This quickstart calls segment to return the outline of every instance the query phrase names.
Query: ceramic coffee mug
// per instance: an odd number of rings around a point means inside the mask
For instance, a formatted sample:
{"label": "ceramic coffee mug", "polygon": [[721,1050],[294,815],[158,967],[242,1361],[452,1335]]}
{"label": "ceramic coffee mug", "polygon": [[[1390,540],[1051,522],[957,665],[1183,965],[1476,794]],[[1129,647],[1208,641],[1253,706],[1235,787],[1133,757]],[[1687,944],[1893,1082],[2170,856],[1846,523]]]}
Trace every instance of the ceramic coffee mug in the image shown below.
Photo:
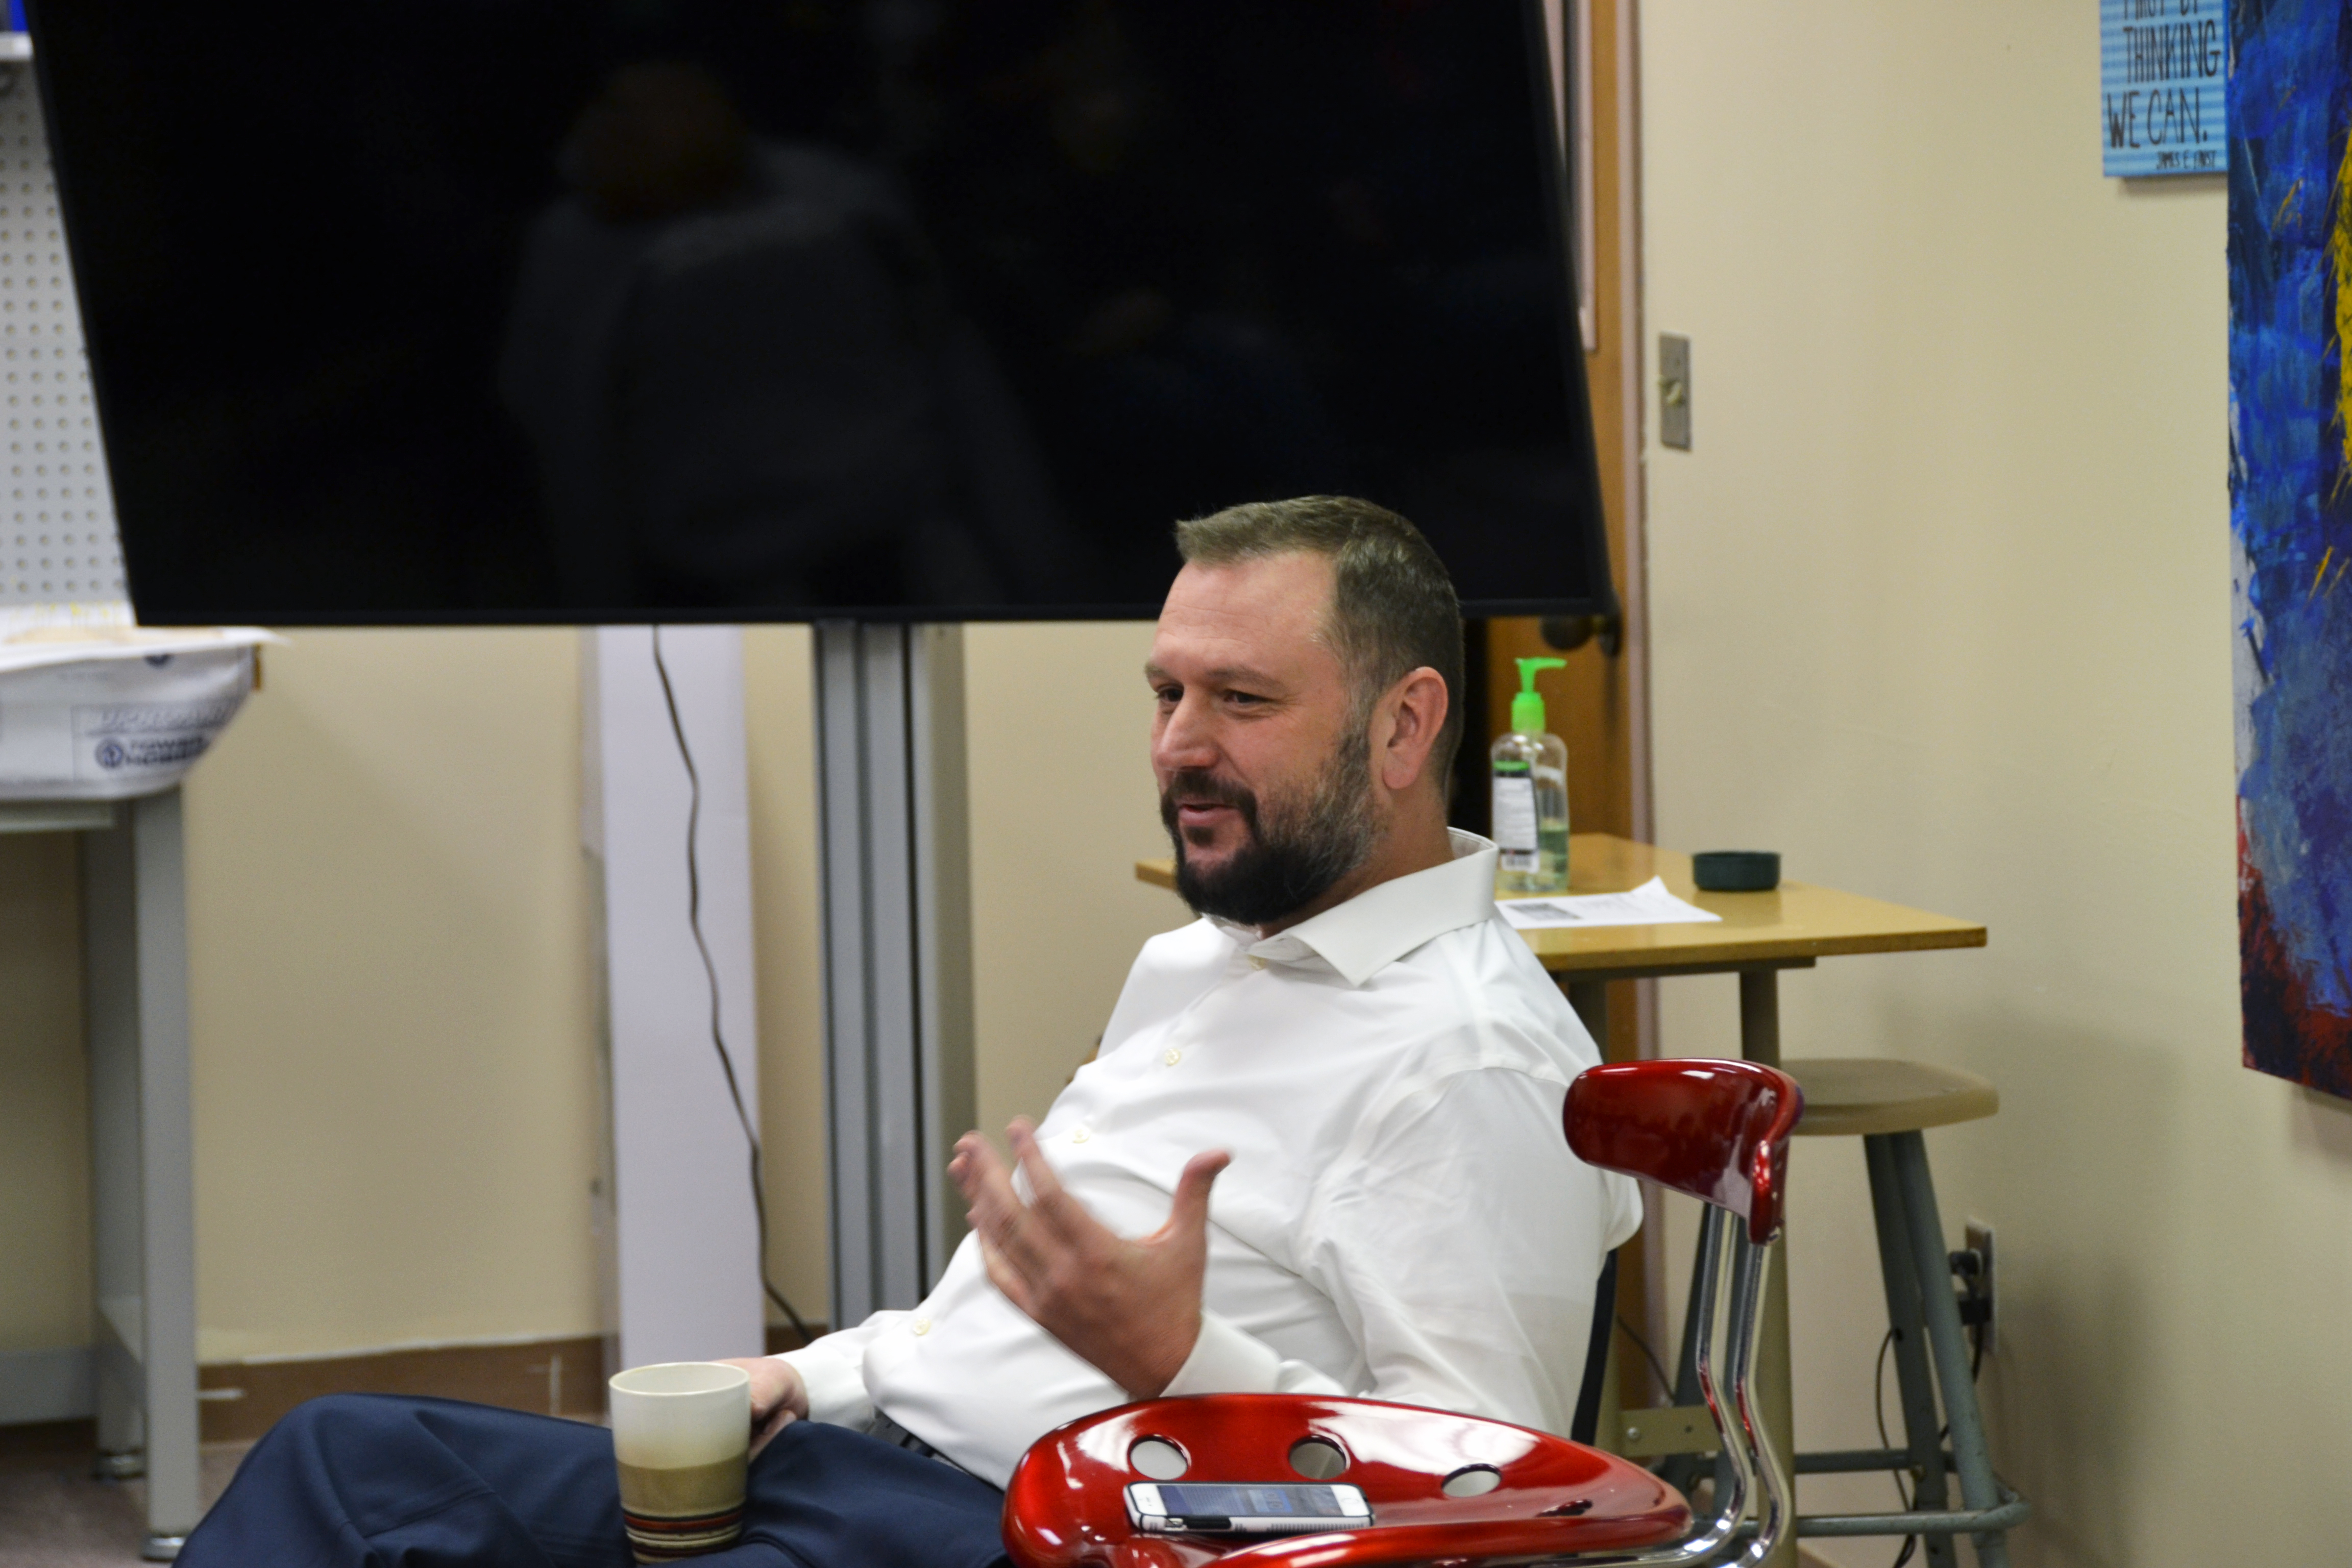
{"label": "ceramic coffee mug", "polygon": [[736,1543],[742,1528],[751,1428],[750,1377],[741,1367],[704,1363],[652,1364],[625,1371],[610,1379],[610,1409],[624,1522],[633,1553],[639,1563],[667,1562],[725,1549]]}

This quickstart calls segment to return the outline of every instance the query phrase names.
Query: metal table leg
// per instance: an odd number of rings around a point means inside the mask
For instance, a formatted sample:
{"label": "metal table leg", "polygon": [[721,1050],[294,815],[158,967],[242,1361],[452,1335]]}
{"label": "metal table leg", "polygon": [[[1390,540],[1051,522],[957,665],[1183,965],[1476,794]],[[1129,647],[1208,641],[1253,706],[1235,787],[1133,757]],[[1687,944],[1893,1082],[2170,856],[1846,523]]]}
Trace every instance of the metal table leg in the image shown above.
{"label": "metal table leg", "polygon": [[191,1127],[182,799],[177,788],[121,805],[115,826],[85,835],[82,865],[86,1019],[90,1078],[92,1189],[101,1469],[114,1475],[146,1475],[148,1560],[169,1561],[201,1516],[198,1476]]}
{"label": "metal table leg", "polygon": [[[1788,1287],[1789,1269],[1784,1238],[1782,1266],[1769,1270],[1756,1373],[1758,1397],[1765,1429],[1764,1435],[1794,1476],[1793,1405]],[[1738,972],[1742,1056],[1745,1059],[1777,1068],[1780,1062],[1776,968],[1761,968]],[[1798,1568],[1797,1537],[1792,1530],[1761,1568]]]}

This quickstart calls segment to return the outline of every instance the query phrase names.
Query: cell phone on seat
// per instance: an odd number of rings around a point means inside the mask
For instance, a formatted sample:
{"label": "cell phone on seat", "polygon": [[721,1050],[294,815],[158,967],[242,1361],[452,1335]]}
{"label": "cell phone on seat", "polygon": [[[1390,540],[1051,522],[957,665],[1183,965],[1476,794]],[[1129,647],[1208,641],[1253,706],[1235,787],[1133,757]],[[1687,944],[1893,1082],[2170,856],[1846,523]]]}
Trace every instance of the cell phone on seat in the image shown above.
{"label": "cell phone on seat", "polygon": [[1286,1534],[1363,1528],[1373,1524],[1373,1517],[1360,1489],[1350,1485],[1286,1483],[1161,1482],[1130,1484],[1126,1490],[1130,1521],[1138,1531],[1160,1534]]}

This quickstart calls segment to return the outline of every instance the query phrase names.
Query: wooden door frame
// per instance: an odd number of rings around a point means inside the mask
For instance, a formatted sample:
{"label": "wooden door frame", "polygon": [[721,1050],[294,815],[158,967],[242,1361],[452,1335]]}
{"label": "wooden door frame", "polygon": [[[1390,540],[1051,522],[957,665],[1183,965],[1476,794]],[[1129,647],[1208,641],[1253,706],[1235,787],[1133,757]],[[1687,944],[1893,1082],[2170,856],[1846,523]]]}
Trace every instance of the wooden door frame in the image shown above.
{"label": "wooden door frame", "polygon": [[[1591,170],[1591,188],[1576,190],[1571,240],[1590,213],[1593,230],[1592,341],[1584,356],[1613,577],[1622,608],[1622,647],[1612,657],[1594,639],[1569,655],[1570,668],[1558,672],[1551,726],[1570,742],[1571,826],[1618,833],[1643,842],[1653,841],[1644,518],[1645,360],[1641,282],[1638,0],[1543,0],[1570,178]],[[1503,726],[1520,655],[1550,653],[1531,619],[1496,619],[1485,627],[1486,708],[1490,733],[1478,740],[1475,766],[1483,779],[1486,742]],[[1605,1025],[1594,1031],[1610,1060],[1656,1055],[1654,982],[1610,984]],[[1622,1312],[1664,1355],[1668,1321],[1664,1247],[1641,1245],[1620,1275]],[[1639,1353],[1621,1341],[1617,1348],[1629,1405],[1671,1400],[1669,1391],[1649,1393]],[[1644,1237],[1661,1235],[1662,1204],[1646,1188]]]}
{"label": "wooden door frame", "polygon": [[[1619,572],[1625,625],[1622,653],[1628,693],[1631,837],[1653,842],[1653,797],[1650,741],[1646,583],[1645,355],[1642,296],[1642,245],[1640,194],[1639,0],[1574,0],[1581,9],[1604,5],[1611,10],[1612,135],[1614,157],[1615,307],[1620,342],[1616,399],[1621,416],[1615,454],[1623,507]],[[1652,1044],[1652,1006],[1643,1006],[1644,1045]],[[1644,986],[1643,995],[1654,996],[1654,986]]]}
{"label": "wooden door frame", "polygon": [[[1563,136],[1572,136],[1562,163],[1573,180],[1589,168],[1595,189],[1575,192],[1570,246],[1589,214],[1594,233],[1593,345],[1584,355],[1611,563],[1623,616],[1622,649],[1611,657],[1591,643],[1575,651],[1555,693],[1555,721],[1588,729],[1585,747],[1565,728],[1571,752],[1571,816],[1576,825],[1650,841],[1653,825],[1648,703],[1643,434],[1645,395],[1640,279],[1637,0],[1543,0],[1558,107],[1564,111]],[[1557,652],[1541,641],[1532,618],[1506,618],[1487,623],[1484,701],[1490,736],[1501,728],[1516,682],[1514,658],[1520,654]],[[1582,103],[1569,96],[1585,80],[1592,89]],[[1483,758],[1460,781],[1483,780]]]}

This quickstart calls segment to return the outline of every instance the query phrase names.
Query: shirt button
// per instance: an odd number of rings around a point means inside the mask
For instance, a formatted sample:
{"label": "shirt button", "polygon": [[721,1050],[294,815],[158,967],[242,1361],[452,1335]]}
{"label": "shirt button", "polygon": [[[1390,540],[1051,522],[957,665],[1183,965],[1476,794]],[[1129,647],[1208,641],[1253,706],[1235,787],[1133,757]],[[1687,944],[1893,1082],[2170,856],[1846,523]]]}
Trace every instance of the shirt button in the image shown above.
{"label": "shirt button", "polygon": [[1267,966],[1267,960],[1264,956],[1256,954],[1250,954],[1249,961],[1254,969],[1264,971]]}
{"label": "shirt button", "polygon": [[910,1325],[910,1330],[913,1334],[919,1337],[928,1334],[932,1326],[931,1321],[928,1317],[917,1317]]}
{"label": "shirt button", "polygon": [[1091,1135],[1087,1128],[1082,1126],[1074,1130],[1070,1135],[1071,1142],[1075,1143],[1082,1143],[1088,1141]]}
{"label": "shirt button", "polygon": [[1166,1065],[1171,1067],[1179,1064],[1182,1058],[1181,1049],[1171,1047],[1165,1052],[1163,1059]]}

